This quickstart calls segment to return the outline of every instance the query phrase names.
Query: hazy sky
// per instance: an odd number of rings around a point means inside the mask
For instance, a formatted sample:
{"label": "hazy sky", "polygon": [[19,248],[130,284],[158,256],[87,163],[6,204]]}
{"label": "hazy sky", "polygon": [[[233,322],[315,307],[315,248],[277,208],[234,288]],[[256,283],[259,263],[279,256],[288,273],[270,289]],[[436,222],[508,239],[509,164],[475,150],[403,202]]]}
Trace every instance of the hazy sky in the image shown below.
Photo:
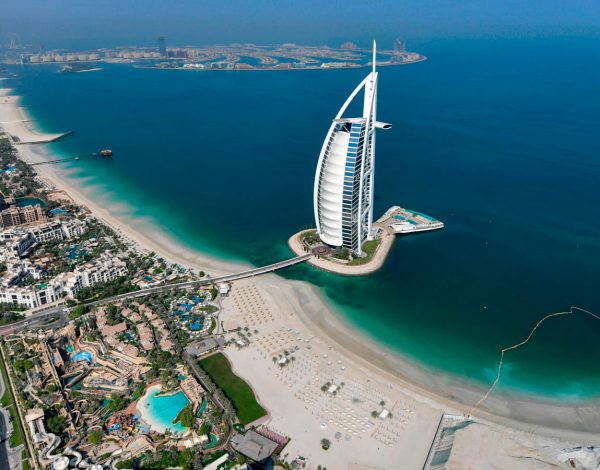
{"label": "hazy sky", "polygon": [[42,43],[49,47],[96,47],[135,44],[154,45],[158,35],[165,35],[170,45],[209,44],[223,42],[251,42],[260,43],[289,42],[336,45],[348,39],[366,45],[370,38],[377,37],[380,41],[389,42],[398,35],[409,40],[425,40],[437,37],[583,35],[600,36],[600,0],[343,0],[308,0],[302,1],[248,0],[0,0],[0,41],[4,43],[11,33],[18,33],[24,43]]}

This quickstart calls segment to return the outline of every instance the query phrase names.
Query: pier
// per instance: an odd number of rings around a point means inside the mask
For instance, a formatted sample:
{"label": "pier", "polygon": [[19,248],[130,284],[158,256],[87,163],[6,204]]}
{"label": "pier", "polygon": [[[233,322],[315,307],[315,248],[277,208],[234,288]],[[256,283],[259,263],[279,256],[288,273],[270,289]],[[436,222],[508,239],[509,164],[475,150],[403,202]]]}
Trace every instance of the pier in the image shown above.
{"label": "pier", "polygon": [[49,164],[53,164],[60,163],[68,161],[73,161],[80,160],[81,157],[77,156],[75,157],[70,157],[45,161],[32,163],[29,163],[29,166],[36,166]]}

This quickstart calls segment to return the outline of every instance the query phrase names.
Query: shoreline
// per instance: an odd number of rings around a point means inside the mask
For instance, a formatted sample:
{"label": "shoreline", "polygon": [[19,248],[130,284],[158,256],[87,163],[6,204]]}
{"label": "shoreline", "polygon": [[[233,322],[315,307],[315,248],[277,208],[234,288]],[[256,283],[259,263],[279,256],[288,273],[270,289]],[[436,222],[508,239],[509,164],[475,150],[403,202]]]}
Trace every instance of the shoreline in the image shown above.
{"label": "shoreline", "polygon": [[[304,71],[308,70],[313,71],[318,70],[322,71],[333,70],[352,70],[362,68],[371,68],[370,64],[363,65],[358,63],[356,66],[338,67],[325,67],[317,66],[298,68],[277,68],[273,67],[239,68],[228,69],[224,68],[215,68],[215,69],[172,67],[159,67],[155,65],[138,65],[135,63],[130,63],[134,68],[157,70],[180,70],[200,72],[239,72],[282,71]],[[429,59],[425,56],[421,56],[421,58],[406,62],[396,63],[377,62],[377,67],[393,67],[409,65],[422,62],[423,62]],[[56,63],[42,63],[33,65],[41,65],[58,64]]]}
{"label": "shoreline", "polygon": [[[313,317],[299,316],[307,328],[316,335],[325,331],[327,339],[334,341],[339,349],[343,350],[357,362],[368,368],[374,367],[386,376],[390,382],[395,382],[403,387],[403,391],[409,391],[417,399],[423,399],[449,413],[465,414],[484,393],[487,388],[480,388],[471,381],[446,372],[423,367],[419,362],[384,344],[379,343],[373,338],[356,328],[336,311],[333,315],[326,315],[323,310]],[[584,399],[580,402],[564,402],[521,392],[509,392],[505,391],[490,396],[472,417],[477,421],[481,419],[506,426],[555,437],[568,435],[573,439],[592,435],[600,446],[600,425],[590,413],[600,406],[600,398]],[[588,432],[568,426],[560,420],[577,420],[588,413],[589,420],[584,427],[588,427]],[[327,307],[324,296],[315,286],[309,286],[316,297]]]}
{"label": "shoreline", "polygon": [[[334,343],[363,368],[369,370],[371,374],[385,377],[385,381],[398,384],[403,391],[417,400],[426,402],[437,409],[463,412],[482,395],[485,390],[455,376],[428,369],[386,346],[379,343],[349,323],[314,285],[301,281],[289,281],[272,274],[251,281],[256,285],[266,288],[282,305],[294,304],[296,315],[306,329],[325,343]],[[152,222],[143,221],[137,216],[132,225],[126,206],[102,206],[102,201],[91,201],[95,196],[92,190],[81,187],[69,177],[69,172],[49,165],[37,166],[38,174],[53,183],[58,190],[64,190],[77,202],[85,206],[97,217],[114,229],[147,250],[154,251],[170,261],[186,266],[208,271],[211,275],[225,274],[244,269],[244,265],[218,259],[201,253],[176,241]],[[504,393],[489,398],[485,403],[485,411],[478,411],[476,417],[529,431],[535,429],[536,433],[544,431],[553,436],[583,438],[600,440],[599,436],[591,434],[600,432],[600,424],[582,421],[582,415],[594,415],[588,411],[597,407],[598,399],[579,404],[560,404],[515,393],[508,396]],[[17,149],[21,158],[28,162],[43,161],[51,154],[41,146],[17,145]],[[32,121],[22,120],[18,130],[26,135],[34,132],[27,123]],[[13,103],[2,105],[0,122],[4,120],[4,106],[11,106],[23,115],[16,98]],[[575,430],[576,426],[588,431]],[[249,382],[259,381],[259,376]],[[293,296],[283,295],[292,292]]]}
{"label": "shoreline", "polygon": [[[362,264],[353,265],[333,262],[325,258],[310,258],[306,263],[317,269],[339,275],[346,276],[365,276],[373,273],[381,269],[384,265],[395,241],[397,235],[384,232],[381,236],[381,238],[375,252],[370,260]],[[307,229],[296,233],[288,239],[287,244],[290,249],[297,257],[306,254],[305,246],[301,239],[302,234],[316,229]]]}

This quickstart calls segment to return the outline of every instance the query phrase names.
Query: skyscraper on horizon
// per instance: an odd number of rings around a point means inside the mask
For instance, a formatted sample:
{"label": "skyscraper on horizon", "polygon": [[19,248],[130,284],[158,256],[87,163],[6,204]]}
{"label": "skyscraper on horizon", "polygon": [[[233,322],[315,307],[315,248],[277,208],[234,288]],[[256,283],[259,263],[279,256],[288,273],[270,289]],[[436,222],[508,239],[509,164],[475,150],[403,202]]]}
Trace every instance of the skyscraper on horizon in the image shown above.
{"label": "skyscraper on horizon", "polygon": [[161,35],[158,39],[158,51],[161,57],[167,57],[166,41],[165,37]]}
{"label": "skyscraper on horizon", "polygon": [[[359,255],[363,254],[362,247],[364,242],[373,238],[372,230],[375,150],[375,128],[389,129],[392,125],[376,121],[377,92],[376,45],[374,41],[373,48],[372,70],[354,90],[338,112],[329,129],[321,150],[316,171],[314,187],[314,210],[317,232],[323,242],[331,247],[344,247]],[[362,117],[348,118],[342,116],[350,104],[362,89],[364,93]]]}

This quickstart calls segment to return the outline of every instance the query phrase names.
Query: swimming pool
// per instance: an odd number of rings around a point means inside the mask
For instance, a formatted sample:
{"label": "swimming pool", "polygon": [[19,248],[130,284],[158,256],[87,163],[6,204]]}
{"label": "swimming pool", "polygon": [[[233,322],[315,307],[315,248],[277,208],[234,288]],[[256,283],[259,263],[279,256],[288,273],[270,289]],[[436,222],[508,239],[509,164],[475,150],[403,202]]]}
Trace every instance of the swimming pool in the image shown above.
{"label": "swimming pool", "polygon": [[431,222],[433,222],[438,221],[432,217],[414,210],[408,210],[411,212],[416,215],[420,216],[426,219]]}
{"label": "swimming pool", "polygon": [[204,398],[201,405],[199,412],[199,416],[202,416],[206,409],[208,404],[206,398]]}
{"label": "swimming pool", "polygon": [[204,447],[205,449],[209,449],[213,447],[217,444],[217,437],[215,434],[211,433],[209,433],[209,441]]}
{"label": "swimming pool", "polygon": [[71,358],[75,362],[81,361],[85,361],[89,363],[90,365],[92,362],[92,354],[87,351],[80,351]]}
{"label": "swimming pool", "polygon": [[175,393],[166,395],[159,395],[162,390],[161,385],[155,385],[148,388],[146,392],[138,402],[137,410],[140,414],[140,418],[150,426],[152,430],[160,433],[164,433],[168,430],[176,434],[182,434],[188,430],[179,422],[173,425],[173,421],[182,409],[190,403],[183,392],[179,391]]}

